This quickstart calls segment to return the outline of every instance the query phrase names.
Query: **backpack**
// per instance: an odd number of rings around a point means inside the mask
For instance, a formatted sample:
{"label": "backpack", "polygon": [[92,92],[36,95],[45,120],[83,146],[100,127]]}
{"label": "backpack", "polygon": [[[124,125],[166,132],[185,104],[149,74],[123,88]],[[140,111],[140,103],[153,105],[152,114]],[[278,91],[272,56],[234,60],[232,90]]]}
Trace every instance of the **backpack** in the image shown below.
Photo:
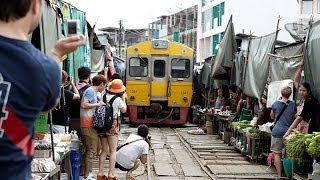
{"label": "backpack", "polygon": [[103,102],[105,102],[107,104],[97,107],[94,114],[93,125],[94,129],[96,129],[98,133],[104,133],[111,129],[113,124],[113,107],[112,105],[117,96],[113,96],[109,102],[106,101],[106,93],[103,97]]}
{"label": "backpack", "polygon": [[80,99],[74,100],[73,99],[70,103],[69,110],[69,117],[72,118],[80,118],[80,106],[83,95],[85,91],[86,90],[90,87],[89,85],[85,85],[85,86],[79,89],[78,90],[80,95]]}

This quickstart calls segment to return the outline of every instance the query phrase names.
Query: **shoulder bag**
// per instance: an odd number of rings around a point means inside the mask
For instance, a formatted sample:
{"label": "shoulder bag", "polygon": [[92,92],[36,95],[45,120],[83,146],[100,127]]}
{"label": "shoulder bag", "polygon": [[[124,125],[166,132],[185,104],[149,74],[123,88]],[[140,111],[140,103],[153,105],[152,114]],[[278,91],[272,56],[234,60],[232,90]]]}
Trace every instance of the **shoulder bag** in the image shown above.
{"label": "shoulder bag", "polygon": [[288,103],[291,101],[288,100],[285,104],[285,105],[280,113],[277,117],[274,123],[270,128],[271,132],[272,130],[276,124],[278,120],[279,120],[283,113],[286,109],[288,105]]}
{"label": "shoulder bag", "polygon": [[117,151],[121,149],[123,147],[134,142],[136,142],[140,140],[145,140],[143,139],[136,139],[136,140],[125,143],[117,147]]}

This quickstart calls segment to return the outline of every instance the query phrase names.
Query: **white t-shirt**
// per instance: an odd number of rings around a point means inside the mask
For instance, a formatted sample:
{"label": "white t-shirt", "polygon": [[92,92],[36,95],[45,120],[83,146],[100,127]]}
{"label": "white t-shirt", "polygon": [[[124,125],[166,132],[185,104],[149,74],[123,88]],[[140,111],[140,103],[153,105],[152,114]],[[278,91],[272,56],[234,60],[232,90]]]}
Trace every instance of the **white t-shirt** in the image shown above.
{"label": "white t-shirt", "polygon": [[[125,105],[122,99],[120,98],[122,97],[117,97],[114,101],[112,105],[113,107],[113,116],[114,118],[118,118],[120,115],[120,109],[124,107],[125,107]],[[108,103],[112,98],[112,97],[116,95],[107,94],[107,96],[106,97]]]}
{"label": "white t-shirt", "polygon": [[126,169],[130,169],[133,168],[134,164],[135,161],[143,155],[146,154],[148,154],[149,149],[149,145],[141,136],[135,134],[131,134],[127,139],[125,143],[127,142],[131,142],[138,139],[142,139],[144,140],[141,140],[134,142],[122,147],[118,152],[117,150],[116,158],[116,162]]}

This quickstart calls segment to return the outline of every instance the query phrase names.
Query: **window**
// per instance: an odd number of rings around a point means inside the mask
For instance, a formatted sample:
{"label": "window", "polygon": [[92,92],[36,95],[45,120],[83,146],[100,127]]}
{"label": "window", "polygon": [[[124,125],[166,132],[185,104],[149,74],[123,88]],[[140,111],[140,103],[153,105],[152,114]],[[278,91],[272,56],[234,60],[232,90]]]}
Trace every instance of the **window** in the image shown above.
{"label": "window", "polygon": [[212,8],[212,29],[215,29],[213,28],[218,27],[222,25],[222,16],[224,15],[225,11],[225,2],[223,2],[217,5]]}
{"label": "window", "polygon": [[205,6],[206,4],[206,0],[202,0],[202,6]]}
{"label": "window", "polygon": [[129,72],[130,76],[135,77],[146,77],[148,74],[148,59],[146,58],[133,57],[135,58],[130,58],[129,63]]}
{"label": "window", "polygon": [[172,78],[188,78],[190,75],[190,61],[189,59],[173,58],[172,61],[171,74]]}
{"label": "window", "polygon": [[165,69],[166,69],[165,66],[165,61],[163,60],[155,60],[154,63],[154,77],[158,78],[162,78],[165,77],[165,72],[166,74]]}
{"label": "window", "polygon": [[302,0],[302,3],[301,14],[311,14],[314,12],[312,11],[313,5],[313,1],[311,0]]}
{"label": "window", "polygon": [[317,8],[318,6],[317,10],[318,9],[317,11],[319,15],[320,13],[320,1],[319,0],[317,1],[318,5]]}
{"label": "window", "polygon": [[219,44],[219,34],[216,34],[212,36],[212,54],[215,55],[216,55],[217,51],[216,46],[217,48],[217,44]]}

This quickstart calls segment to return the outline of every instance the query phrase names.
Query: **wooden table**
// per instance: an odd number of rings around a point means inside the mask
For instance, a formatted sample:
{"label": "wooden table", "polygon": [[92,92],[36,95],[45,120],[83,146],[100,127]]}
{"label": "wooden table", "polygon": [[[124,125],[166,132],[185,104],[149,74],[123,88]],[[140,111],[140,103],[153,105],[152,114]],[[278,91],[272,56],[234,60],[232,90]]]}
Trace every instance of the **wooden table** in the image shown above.
{"label": "wooden table", "polygon": [[259,143],[259,146],[260,154],[265,157],[269,157],[268,156],[271,151],[270,152],[271,138],[271,134],[268,132],[261,131]]}
{"label": "wooden table", "polygon": [[70,152],[70,150],[68,151],[59,159],[55,162],[55,164],[60,166],[61,167],[60,172],[67,172],[68,176],[69,179],[73,179],[72,170],[70,155],[71,150]]}
{"label": "wooden table", "polygon": [[258,156],[260,155],[259,152],[260,152],[259,150],[260,136],[258,137],[252,137],[251,135],[250,140],[251,144],[248,148],[248,153],[247,157],[253,160],[258,160]]}

